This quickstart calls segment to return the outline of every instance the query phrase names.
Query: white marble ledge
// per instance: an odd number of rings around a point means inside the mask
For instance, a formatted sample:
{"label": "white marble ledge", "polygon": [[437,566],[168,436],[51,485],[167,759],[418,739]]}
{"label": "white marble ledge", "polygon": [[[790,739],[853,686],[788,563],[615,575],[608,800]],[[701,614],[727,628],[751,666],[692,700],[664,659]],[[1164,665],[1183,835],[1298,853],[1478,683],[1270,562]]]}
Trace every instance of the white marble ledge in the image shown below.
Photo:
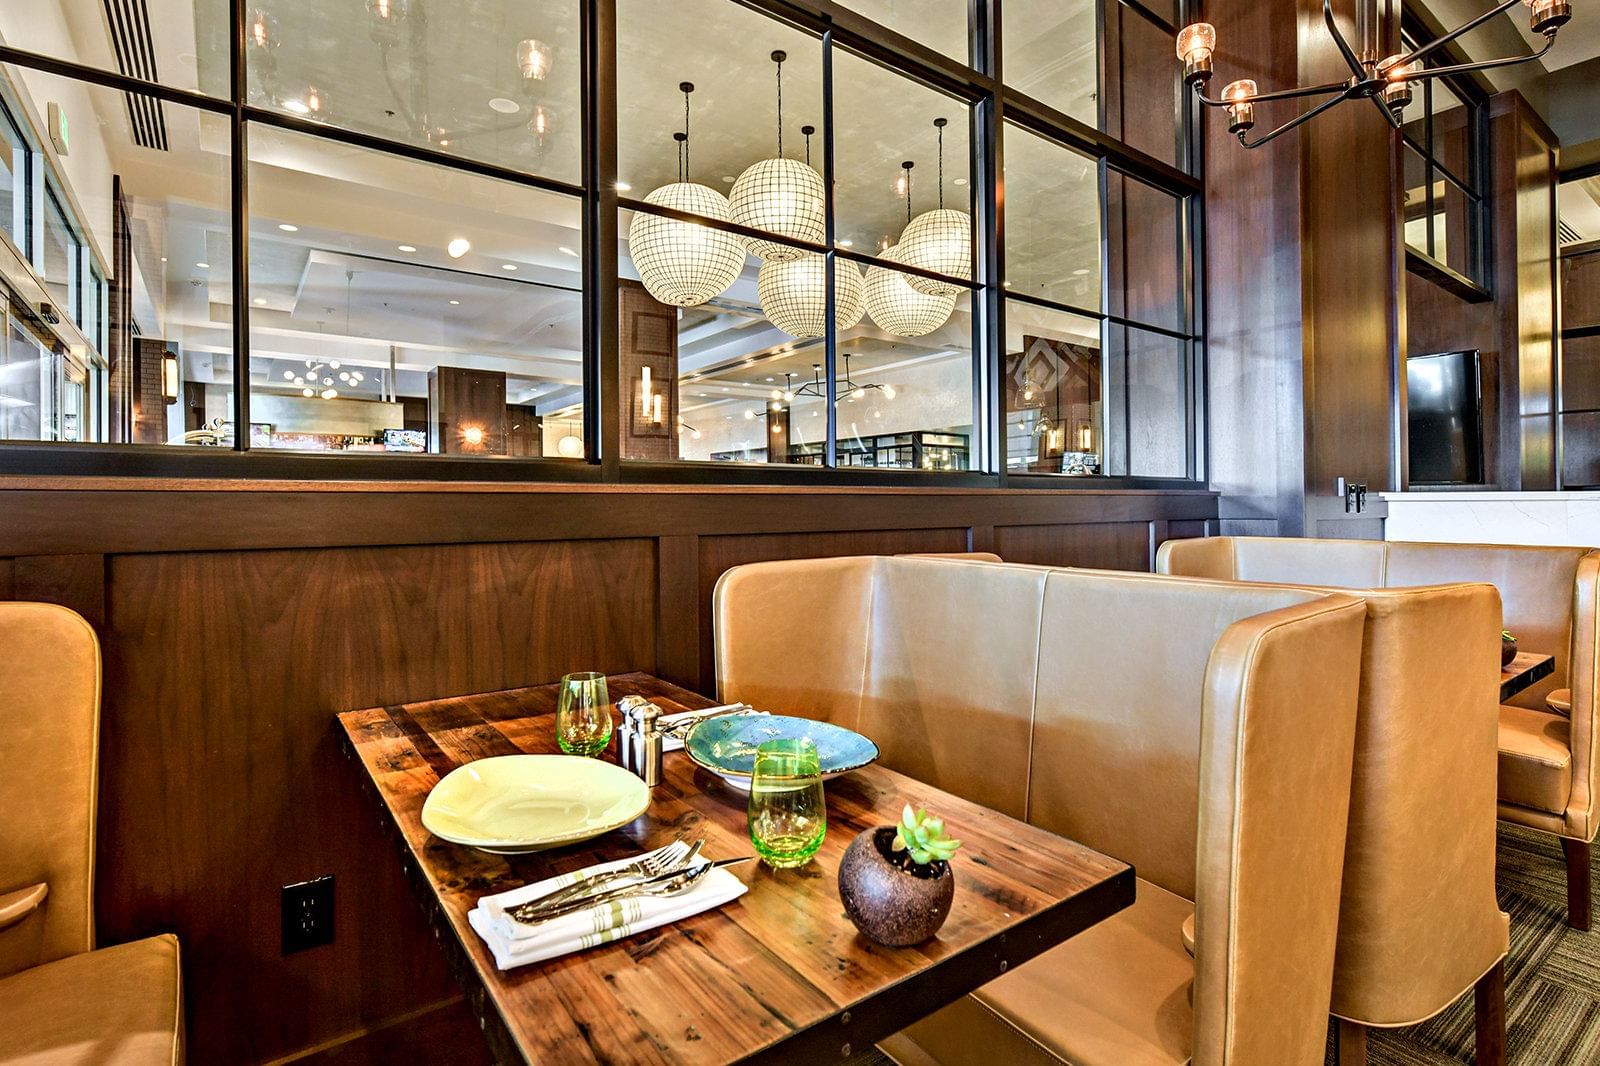
{"label": "white marble ledge", "polygon": [[1600,492],[1443,492],[1380,493],[1389,508],[1384,530],[1386,540],[1464,543],[1600,546]]}

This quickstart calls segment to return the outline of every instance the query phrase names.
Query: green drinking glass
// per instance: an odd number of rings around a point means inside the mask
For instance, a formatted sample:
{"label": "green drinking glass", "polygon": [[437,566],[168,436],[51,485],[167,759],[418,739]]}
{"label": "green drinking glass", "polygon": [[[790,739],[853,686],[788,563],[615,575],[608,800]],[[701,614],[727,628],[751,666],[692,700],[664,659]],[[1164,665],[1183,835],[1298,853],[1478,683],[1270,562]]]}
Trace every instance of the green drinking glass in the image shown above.
{"label": "green drinking glass", "polygon": [[820,850],[826,831],[826,807],[817,749],[813,741],[804,738],[770,740],[759,745],[755,756],[748,806],[748,829],[757,853],[769,866],[779,869],[803,866]]}
{"label": "green drinking glass", "polygon": [[561,679],[556,727],[558,744],[564,753],[582,756],[597,756],[606,749],[613,727],[611,708],[605,676],[599,673],[581,672],[566,675]]}

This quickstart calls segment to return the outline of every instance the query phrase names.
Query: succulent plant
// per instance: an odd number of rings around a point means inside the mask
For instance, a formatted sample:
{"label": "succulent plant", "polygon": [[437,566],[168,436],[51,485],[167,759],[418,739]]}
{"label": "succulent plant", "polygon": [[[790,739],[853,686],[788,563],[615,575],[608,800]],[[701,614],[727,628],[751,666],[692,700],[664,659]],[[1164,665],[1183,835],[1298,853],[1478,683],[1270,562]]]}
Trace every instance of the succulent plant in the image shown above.
{"label": "succulent plant", "polygon": [[928,865],[936,861],[948,861],[961,846],[961,842],[946,836],[943,820],[932,817],[923,809],[914,810],[906,803],[892,845],[892,851],[907,851],[911,859],[919,865]]}

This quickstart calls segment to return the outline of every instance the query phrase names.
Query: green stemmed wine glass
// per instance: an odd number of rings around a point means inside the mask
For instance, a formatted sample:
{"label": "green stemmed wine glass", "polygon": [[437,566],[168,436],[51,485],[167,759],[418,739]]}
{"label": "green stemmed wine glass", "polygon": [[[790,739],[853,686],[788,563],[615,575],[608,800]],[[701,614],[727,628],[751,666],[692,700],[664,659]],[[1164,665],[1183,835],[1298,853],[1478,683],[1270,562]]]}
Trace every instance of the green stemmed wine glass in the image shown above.
{"label": "green stemmed wine glass", "polygon": [[607,684],[604,674],[590,672],[567,674],[561,679],[557,720],[557,740],[562,751],[572,755],[595,756],[606,750],[613,727]]}
{"label": "green stemmed wine glass", "polygon": [[748,828],[753,843],[762,860],[776,869],[799,867],[810,861],[820,849],[826,833],[826,807],[817,749],[809,738],[768,740],[758,746],[754,762],[748,808]]}

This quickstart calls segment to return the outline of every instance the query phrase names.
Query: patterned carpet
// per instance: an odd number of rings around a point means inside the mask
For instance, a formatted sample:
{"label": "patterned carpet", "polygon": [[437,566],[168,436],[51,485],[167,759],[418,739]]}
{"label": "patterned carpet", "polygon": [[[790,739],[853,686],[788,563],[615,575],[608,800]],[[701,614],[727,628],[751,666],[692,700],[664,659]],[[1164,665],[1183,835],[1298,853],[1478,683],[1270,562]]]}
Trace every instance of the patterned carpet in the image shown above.
{"label": "patterned carpet", "polygon": [[[1586,934],[1569,929],[1565,922],[1565,870],[1560,843],[1555,838],[1512,827],[1501,826],[1498,851],[1498,884],[1500,904],[1510,914],[1511,944],[1506,973],[1507,1059],[1514,1066],[1593,1066],[1600,1063],[1600,928]],[[1405,1029],[1374,1032],[1368,1047],[1371,1066],[1455,1066],[1473,1063],[1473,997],[1469,992],[1450,1009],[1421,1025]],[[853,1059],[850,1066],[889,1066],[889,1060],[874,1051]],[[1600,850],[1596,848],[1594,883],[1600,886]],[[1330,1030],[1330,1066],[1334,1062]]]}
{"label": "patterned carpet", "polygon": [[[1500,904],[1511,916],[1511,944],[1506,973],[1507,1061],[1525,1066],[1586,1065],[1600,1063],[1600,929],[1581,934],[1565,925],[1565,871],[1560,844],[1555,838],[1512,827],[1500,827],[1497,877]],[[1443,1014],[1415,1028],[1374,1032],[1369,1049],[1370,1062],[1377,1066],[1443,1066],[1473,1062],[1473,999],[1469,993]]]}

